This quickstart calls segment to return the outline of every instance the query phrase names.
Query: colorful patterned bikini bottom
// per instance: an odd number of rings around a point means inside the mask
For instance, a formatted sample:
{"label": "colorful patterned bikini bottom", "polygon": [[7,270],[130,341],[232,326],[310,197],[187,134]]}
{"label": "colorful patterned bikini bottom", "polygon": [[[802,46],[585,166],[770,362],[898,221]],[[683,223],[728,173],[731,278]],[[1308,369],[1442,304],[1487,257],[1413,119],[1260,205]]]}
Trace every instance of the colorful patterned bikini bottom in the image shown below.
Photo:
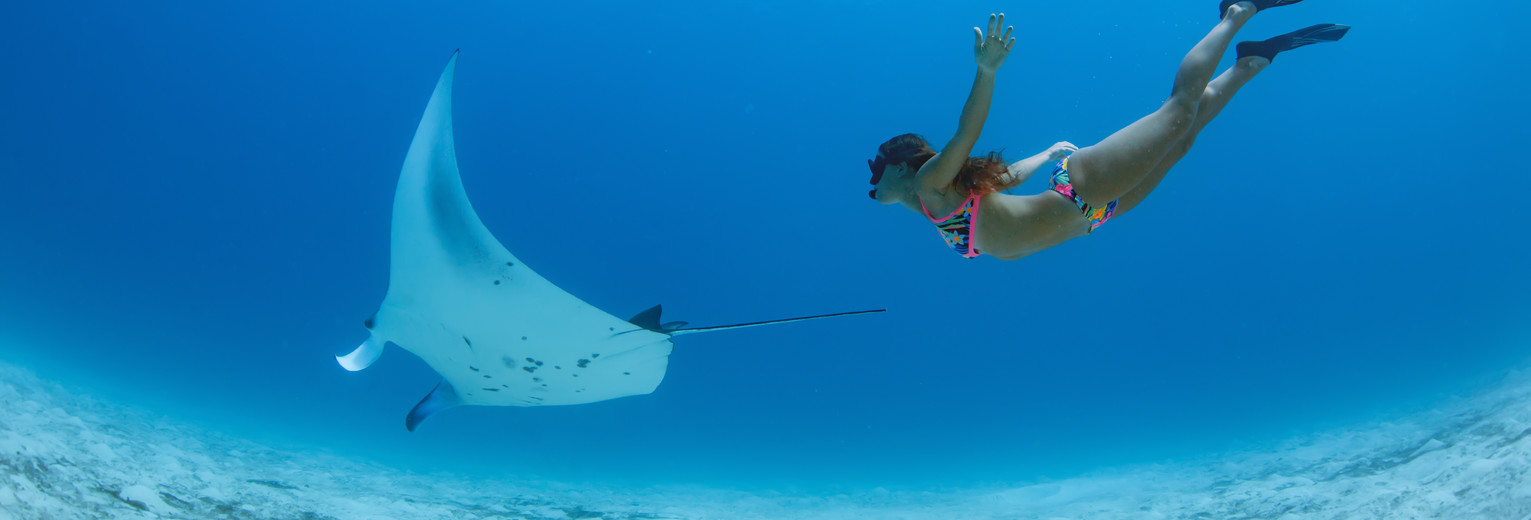
{"label": "colorful patterned bikini bottom", "polygon": [[1090,223],[1089,232],[1091,233],[1113,216],[1118,204],[1118,200],[1112,200],[1103,208],[1092,208],[1076,193],[1070,181],[1068,169],[1068,158],[1064,158],[1058,162],[1052,175],[1051,180],[1052,190],[1068,198],[1078,206],[1084,216]]}

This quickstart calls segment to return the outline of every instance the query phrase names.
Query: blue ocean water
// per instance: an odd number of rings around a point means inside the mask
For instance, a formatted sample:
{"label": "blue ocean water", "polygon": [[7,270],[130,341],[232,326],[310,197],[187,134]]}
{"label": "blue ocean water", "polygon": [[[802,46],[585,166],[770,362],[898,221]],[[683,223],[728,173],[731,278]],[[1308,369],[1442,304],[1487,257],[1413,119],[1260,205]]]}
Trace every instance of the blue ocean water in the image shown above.
{"label": "blue ocean water", "polygon": [[[1511,41],[1524,5],[1471,9],[1418,1],[1383,5],[1317,0],[1260,14],[1240,35],[1255,40],[1321,21],[1355,26],[1345,41],[1286,54],[1245,88],[1144,206],[1090,236],[1017,262],[957,258],[917,216],[867,201],[864,161],[887,136],[914,131],[940,142],[952,133],[972,76],[970,28],[1003,7],[1021,34],[1004,69],[980,147],[1021,158],[1062,139],[1087,146],[1153,109],[1168,91],[1176,63],[1216,20],[1213,2],[1061,2],[1042,5],[888,2],[463,3],[19,3],[0,24],[0,176],[0,340],[4,359],[120,400],[254,437],[312,446],[422,471],[631,483],[694,483],[746,487],[925,487],[1066,477],[1106,466],[1171,460],[1305,432],[1427,402],[1526,359],[1527,213],[1518,197],[1531,186],[1518,157],[1527,140],[1524,59]],[[572,408],[454,408],[408,434],[402,416],[439,378],[409,353],[392,349],[367,372],[345,373],[330,356],[353,349],[386,289],[388,220],[399,164],[441,66],[460,47],[454,123],[465,185],[482,219],[509,249],[550,281],[620,317],[663,302],[668,316],[704,325],[886,306],[888,314],[679,338],[667,378],[654,394]]]}

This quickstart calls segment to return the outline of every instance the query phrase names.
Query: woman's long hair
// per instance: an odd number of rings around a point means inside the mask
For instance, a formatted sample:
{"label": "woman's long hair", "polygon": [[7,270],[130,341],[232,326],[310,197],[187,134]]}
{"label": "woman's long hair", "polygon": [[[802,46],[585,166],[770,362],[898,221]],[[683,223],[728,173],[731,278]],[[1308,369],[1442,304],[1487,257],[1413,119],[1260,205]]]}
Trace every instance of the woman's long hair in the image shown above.
{"label": "woman's long hair", "polygon": [[[1004,177],[1008,172],[1008,166],[1000,152],[996,151],[980,157],[970,157],[966,159],[955,179],[955,183],[972,193],[985,193],[998,190],[1004,183]],[[937,153],[922,136],[910,133],[897,136],[885,142],[878,148],[887,165],[906,164],[916,172]]]}

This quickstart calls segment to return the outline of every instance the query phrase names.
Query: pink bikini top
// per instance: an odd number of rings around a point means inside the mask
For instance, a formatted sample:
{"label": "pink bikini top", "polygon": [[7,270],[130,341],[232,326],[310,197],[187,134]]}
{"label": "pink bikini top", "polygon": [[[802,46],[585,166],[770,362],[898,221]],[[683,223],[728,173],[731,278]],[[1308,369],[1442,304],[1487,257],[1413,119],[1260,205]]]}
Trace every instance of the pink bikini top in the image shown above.
{"label": "pink bikini top", "polygon": [[966,258],[975,258],[982,254],[972,244],[972,235],[976,227],[976,215],[981,199],[981,194],[973,193],[955,210],[944,218],[938,219],[931,215],[921,199],[921,209],[930,220],[937,228],[944,241],[956,252]]}

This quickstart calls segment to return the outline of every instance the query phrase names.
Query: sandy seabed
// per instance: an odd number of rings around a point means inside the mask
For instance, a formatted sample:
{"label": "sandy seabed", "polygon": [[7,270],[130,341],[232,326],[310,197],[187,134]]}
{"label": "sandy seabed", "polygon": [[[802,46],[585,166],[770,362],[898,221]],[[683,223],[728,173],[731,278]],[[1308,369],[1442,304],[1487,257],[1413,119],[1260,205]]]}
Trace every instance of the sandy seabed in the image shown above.
{"label": "sandy seabed", "polygon": [[1429,413],[1292,440],[1267,450],[1229,453],[1192,462],[1108,470],[1065,480],[978,488],[896,492],[881,489],[828,496],[697,488],[604,489],[548,482],[488,482],[445,475],[423,475],[321,453],[283,451],[202,428],[154,420],[144,411],[78,396],[19,367],[0,363],[0,519],[170,518],[181,519],[645,519],[1187,519],[1426,518],[1531,520],[1531,372],[1512,373],[1497,387]]}

